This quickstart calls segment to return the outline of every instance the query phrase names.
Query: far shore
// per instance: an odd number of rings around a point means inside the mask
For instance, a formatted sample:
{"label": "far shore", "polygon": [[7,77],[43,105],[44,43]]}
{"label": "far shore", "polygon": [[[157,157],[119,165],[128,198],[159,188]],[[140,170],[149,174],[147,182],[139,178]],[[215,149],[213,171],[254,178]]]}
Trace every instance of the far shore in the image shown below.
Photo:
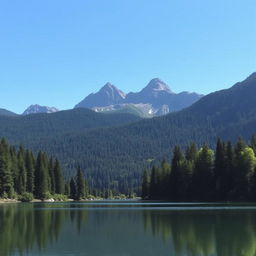
{"label": "far shore", "polygon": [[[76,201],[77,200],[71,199],[69,199],[65,201],[54,200],[52,199],[47,200],[34,199],[28,203],[37,203],[41,202],[50,203],[70,202]],[[142,198],[127,199],[129,198],[123,199],[106,199],[100,198],[98,199],[85,199],[77,201],[78,202],[87,202],[98,201],[111,200],[115,201],[116,200],[139,200]],[[0,204],[4,204],[19,203],[23,203],[22,201],[15,199],[0,199]]]}

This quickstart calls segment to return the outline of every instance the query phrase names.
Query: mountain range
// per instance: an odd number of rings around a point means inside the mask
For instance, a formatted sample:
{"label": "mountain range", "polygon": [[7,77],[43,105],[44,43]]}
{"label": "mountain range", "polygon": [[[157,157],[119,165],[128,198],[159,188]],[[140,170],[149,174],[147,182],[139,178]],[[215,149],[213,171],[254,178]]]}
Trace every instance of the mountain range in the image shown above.
{"label": "mountain range", "polygon": [[136,116],[122,113],[104,114],[85,109],[76,109],[54,113],[50,115],[44,114],[12,117],[0,116],[0,137],[5,137],[18,146],[21,143],[35,151],[43,150],[59,158],[64,166],[67,175],[72,175],[78,164],[84,169],[89,182],[93,188],[109,188],[126,193],[131,189],[138,191],[140,184],[140,179],[142,170],[152,164],[164,158],[170,159],[173,146],[178,144],[184,147],[193,141],[200,146],[204,143],[214,146],[217,138],[234,141],[240,136],[247,140],[256,132],[256,72],[246,79],[227,89],[215,92],[205,96],[188,108],[162,116],[148,119],[142,119]]}
{"label": "mountain range", "polygon": [[90,108],[97,112],[117,111],[129,109],[131,107],[141,112],[145,117],[152,116],[158,116],[166,114],[170,112],[178,111],[191,105],[204,96],[196,93],[182,92],[177,94],[171,91],[167,84],[161,80],[157,78],[150,80],[147,86],[137,93],[131,92],[127,94],[122,91],[113,85],[108,83],[101,88],[97,93],[93,93],[89,95],[83,100],[74,107],[77,108]]}
{"label": "mountain range", "polygon": [[[191,105],[204,96],[196,93],[182,92],[177,94],[171,91],[167,84],[157,78],[151,80],[147,86],[137,93],[131,92],[127,94],[120,90],[110,83],[105,84],[97,93],[92,93],[74,107],[75,108],[88,108],[98,112],[111,113],[115,112],[120,113],[127,113],[137,115],[141,117],[150,117],[164,115],[170,112],[178,111]],[[26,115],[42,113],[54,113],[60,111],[54,107],[43,106],[36,104],[30,106],[24,111],[22,115]],[[11,116],[15,114],[7,110],[0,111],[0,115],[7,115]]]}

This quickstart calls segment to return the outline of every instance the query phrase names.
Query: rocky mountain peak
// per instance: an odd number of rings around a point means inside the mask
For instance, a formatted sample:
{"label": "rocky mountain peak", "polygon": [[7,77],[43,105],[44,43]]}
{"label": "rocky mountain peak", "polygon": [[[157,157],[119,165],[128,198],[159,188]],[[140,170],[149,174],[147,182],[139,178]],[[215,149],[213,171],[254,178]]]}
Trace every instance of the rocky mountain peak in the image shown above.
{"label": "rocky mountain peak", "polygon": [[169,93],[173,93],[172,92],[167,84],[160,79],[159,78],[156,78],[152,79],[142,91],[151,91],[156,92],[165,91]]}
{"label": "rocky mountain peak", "polygon": [[108,82],[109,83],[107,83],[101,88],[99,92],[104,93],[106,93],[114,97],[119,96],[124,99],[126,96],[126,94],[122,91],[120,90],[112,84]]}
{"label": "rocky mountain peak", "polygon": [[59,111],[58,109],[54,107],[42,106],[41,106],[37,104],[33,105],[32,105],[27,108],[23,113],[23,115],[26,115],[40,113],[54,113]]}

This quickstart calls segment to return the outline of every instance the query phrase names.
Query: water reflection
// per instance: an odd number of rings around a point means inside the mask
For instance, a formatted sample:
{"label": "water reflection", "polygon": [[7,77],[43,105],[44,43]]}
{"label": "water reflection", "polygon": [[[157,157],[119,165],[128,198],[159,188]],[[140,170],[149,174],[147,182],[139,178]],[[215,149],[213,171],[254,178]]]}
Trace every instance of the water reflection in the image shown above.
{"label": "water reflection", "polygon": [[87,255],[100,256],[104,255],[113,256],[173,255],[178,256],[256,256],[256,210],[250,208],[245,210],[220,208],[213,210],[202,210],[201,205],[199,210],[188,208],[187,212],[182,205],[180,209],[176,206],[153,204],[142,205],[137,203],[115,205],[110,202],[93,204],[88,203],[32,204],[0,205],[0,255],[8,256],[19,255],[42,255],[46,256],[53,255]]}
{"label": "water reflection", "polygon": [[166,243],[172,243],[175,255],[207,256],[211,255],[226,256],[252,256],[256,255],[256,211],[199,211],[201,212],[194,211],[184,212],[186,211],[177,212],[153,211],[148,212],[144,211],[144,224],[145,230],[155,236],[161,236]]}

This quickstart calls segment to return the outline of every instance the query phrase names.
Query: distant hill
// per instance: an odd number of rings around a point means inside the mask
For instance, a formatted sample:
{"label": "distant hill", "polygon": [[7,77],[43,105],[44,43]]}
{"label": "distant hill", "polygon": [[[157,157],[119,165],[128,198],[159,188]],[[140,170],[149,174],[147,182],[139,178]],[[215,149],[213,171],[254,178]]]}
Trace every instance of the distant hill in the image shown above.
{"label": "distant hill", "polygon": [[8,110],[4,109],[1,109],[0,107],[0,116],[17,116],[17,114]]}
{"label": "distant hill", "polygon": [[[172,112],[180,110],[189,106],[201,98],[203,95],[195,93],[182,92],[177,94],[171,91],[167,84],[157,78],[151,80],[147,86],[139,92],[135,93],[131,92],[127,94],[117,88],[113,85],[109,83],[102,87],[99,92],[91,94],[74,107],[76,108],[81,107],[94,109],[98,112],[102,112],[118,110],[119,112],[121,108],[126,109],[128,105],[140,110],[145,115],[150,116],[154,116],[163,115]],[[149,107],[145,108],[146,104]]]}
{"label": "distant hill", "polygon": [[40,113],[54,113],[60,111],[57,108],[53,107],[41,106],[37,104],[33,105],[32,105],[27,108],[23,113],[23,115],[37,114]]}
{"label": "distant hill", "polygon": [[124,113],[116,114],[109,114],[95,113],[94,111],[87,109],[76,109],[72,110],[62,111],[50,114],[44,113],[33,115],[23,115],[11,117],[5,116],[0,116],[0,137],[5,137],[12,142],[19,144],[22,143],[28,145],[34,141],[41,141],[46,138],[50,140],[57,137],[60,138],[67,135],[74,134],[84,134],[90,130],[93,130],[98,128],[119,126],[141,120],[138,116]]}

